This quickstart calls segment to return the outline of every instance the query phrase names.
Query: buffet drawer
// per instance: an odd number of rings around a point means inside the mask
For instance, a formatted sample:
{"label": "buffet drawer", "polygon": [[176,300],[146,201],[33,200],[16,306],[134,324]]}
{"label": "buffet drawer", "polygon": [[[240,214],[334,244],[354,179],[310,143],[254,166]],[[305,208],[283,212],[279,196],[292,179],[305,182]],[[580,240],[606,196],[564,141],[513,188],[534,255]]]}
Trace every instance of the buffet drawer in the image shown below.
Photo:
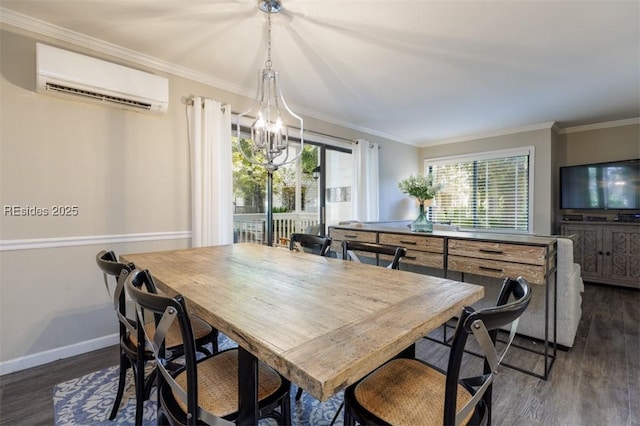
{"label": "buffet drawer", "polygon": [[359,231],[340,229],[331,228],[330,235],[333,241],[332,244],[332,249],[335,251],[342,250],[341,246],[341,242],[346,240],[353,241],[358,241],[376,243],[377,241],[377,232]]}
{"label": "buffet drawer", "polygon": [[444,259],[443,254],[439,253],[432,253],[423,251],[408,249],[407,251],[407,255],[401,259],[401,264],[409,264],[439,269],[444,269]]}
{"label": "buffet drawer", "polygon": [[[379,243],[388,245],[401,246],[406,248],[411,251],[419,251],[437,253],[444,253],[444,238],[428,236],[422,236],[398,234],[379,233]],[[439,266],[442,267],[442,261]]]}
{"label": "buffet drawer", "polygon": [[341,240],[339,241],[349,240],[370,242],[376,243],[376,232],[360,231],[337,229],[331,229],[331,236],[333,240]]}
{"label": "buffet drawer", "polygon": [[460,256],[450,255],[447,257],[448,263],[448,270],[498,278],[516,278],[520,276],[524,277],[530,284],[545,284],[545,265],[539,266],[528,264],[518,263]]}
{"label": "buffet drawer", "polygon": [[448,244],[448,255],[462,256],[481,259],[497,260],[511,262],[516,262],[522,264],[540,265],[545,266],[547,261],[546,247],[533,246],[483,241],[476,241],[449,239]]}

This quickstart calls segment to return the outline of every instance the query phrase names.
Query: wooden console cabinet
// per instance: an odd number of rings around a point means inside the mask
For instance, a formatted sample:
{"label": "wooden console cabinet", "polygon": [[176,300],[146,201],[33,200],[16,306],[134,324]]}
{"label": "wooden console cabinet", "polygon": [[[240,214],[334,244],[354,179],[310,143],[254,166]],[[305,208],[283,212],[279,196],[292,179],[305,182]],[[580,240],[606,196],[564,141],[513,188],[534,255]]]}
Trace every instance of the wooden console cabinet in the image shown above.
{"label": "wooden console cabinet", "polygon": [[526,235],[436,231],[432,233],[416,233],[399,228],[369,225],[357,228],[349,226],[334,226],[329,228],[329,234],[333,240],[332,247],[339,252],[343,240],[354,240],[407,247],[408,253],[401,263],[404,265],[412,265],[443,270],[445,274],[449,271],[498,278],[512,277],[522,275],[531,284],[544,285],[548,283],[550,275],[555,272],[556,262],[556,239]]}
{"label": "wooden console cabinet", "polygon": [[581,267],[583,280],[598,283],[640,288],[640,224],[629,223],[575,222],[562,222],[560,232],[564,235],[578,235],[578,240],[574,245],[574,258]]}
{"label": "wooden console cabinet", "polygon": [[[329,228],[329,236],[333,238],[332,249],[340,254],[342,240],[353,240],[400,246],[407,248],[407,256],[401,261],[401,268],[424,273],[425,268],[432,270],[426,272],[431,274],[434,269],[447,276],[449,272],[453,272],[456,278],[463,282],[466,274],[503,279],[509,277],[523,276],[532,285],[543,286],[535,292],[543,290],[545,303],[545,336],[543,350],[534,352],[544,356],[544,370],[542,374],[518,367],[511,367],[546,380],[556,356],[557,314],[555,303],[557,290],[555,283],[557,242],[555,238],[526,235],[439,231],[431,233],[414,233],[405,228],[370,224],[359,226],[333,226]],[[377,263],[381,259],[367,259],[368,262]]]}

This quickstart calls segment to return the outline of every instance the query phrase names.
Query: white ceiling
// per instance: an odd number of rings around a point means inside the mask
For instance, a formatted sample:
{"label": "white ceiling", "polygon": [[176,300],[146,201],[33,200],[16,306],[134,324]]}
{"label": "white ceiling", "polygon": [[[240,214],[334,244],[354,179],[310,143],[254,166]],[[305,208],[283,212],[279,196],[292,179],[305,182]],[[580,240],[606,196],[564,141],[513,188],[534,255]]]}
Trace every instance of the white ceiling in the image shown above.
{"label": "white ceiling", "polygon": [[[282,0],[284,10],[273,17],[273,67],[280,72],[282,89],[289,104],[297,112],[421,147],[466,137],[555,122],[562,128],[640,117],[640,1],[574,0],[500,0],[487,1],[465,0],[422,1],[414,0]],[[258,71],[266,59],[266,15],[257,8],[257,0],[0,0],[5,15],[15,12],[140,53],[157,60],[212,77],[221,88],[249,96],[255,92]]]}

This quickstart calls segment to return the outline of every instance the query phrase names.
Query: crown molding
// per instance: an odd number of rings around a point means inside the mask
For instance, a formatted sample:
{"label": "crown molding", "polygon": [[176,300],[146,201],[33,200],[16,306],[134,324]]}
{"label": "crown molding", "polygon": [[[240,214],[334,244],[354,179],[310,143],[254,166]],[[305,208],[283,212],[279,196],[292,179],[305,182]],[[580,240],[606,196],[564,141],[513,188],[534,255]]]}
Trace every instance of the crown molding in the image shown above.
{"label": "crown molding", "polygon": [[322,113],[297,106],[292,105],[293,109],[307,117],[323,121],[327,123],[332,124],[349,129],[365,133],[368,135],[376,136],[396,142],[417,147],[420,147],[417,142],[405,139],[397,135],[388,133],[373,129],[367,127],[345,122],[328,116]]}
{"label": "crown molding", "polygon": [[566,134],[586,131],[617,127],[629,125],[640,124],[640,117],[635,118],[620,120],[598,123],[579,126],[572,127],[568,127],[560,130],[559,134]]}
{"label": "crown molding", "polygon": [[556,123],[554,122],[547,122],[514,128],[500,130],[492,132],[473,134],[468,135],[457,138],[446,139],[442,140],[436,140],[428,142],[424,142],[418,146],[422,148],[432,146],[455,143],[494,137],[526,132],[531,131],[548,129],[553,130],[557,128]]}
{"label": "crown molding", "polygon": [[184,67],[111,43],[57,26],[2,7],[0,7],[0,22],[19,28],[95,51],[139,65],[182,77],[250,98],[254,96],[253,91],[236,84]]}

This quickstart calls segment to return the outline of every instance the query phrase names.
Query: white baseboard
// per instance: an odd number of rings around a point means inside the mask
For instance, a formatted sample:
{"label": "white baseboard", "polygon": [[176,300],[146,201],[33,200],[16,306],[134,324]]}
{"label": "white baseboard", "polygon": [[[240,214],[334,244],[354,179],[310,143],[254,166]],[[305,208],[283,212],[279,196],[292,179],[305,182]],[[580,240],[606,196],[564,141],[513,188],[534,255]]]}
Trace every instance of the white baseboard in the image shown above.
{"label": "white baseboard", "polygon": [[119,336],[116,332],[115,334],[109,335],[70,345],[6,361],[0,363],[0,376],[49,363],[55,361],[110,346],[119,344]]}

